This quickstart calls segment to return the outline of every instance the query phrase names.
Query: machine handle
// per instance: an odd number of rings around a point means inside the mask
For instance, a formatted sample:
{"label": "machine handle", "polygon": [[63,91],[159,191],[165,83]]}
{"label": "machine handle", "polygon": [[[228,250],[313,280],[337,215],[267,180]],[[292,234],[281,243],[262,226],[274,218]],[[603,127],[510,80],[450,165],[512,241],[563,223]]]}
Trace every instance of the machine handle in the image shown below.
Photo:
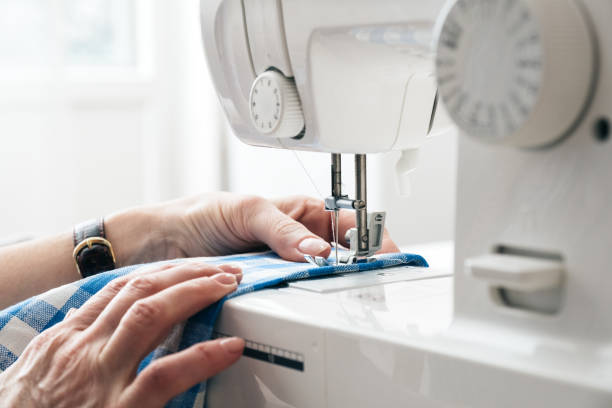
{"label": "machine handle", "polygon": [[477,279],[487,282],[492,286],[526,292],[532,292],[559,287],[563,278],[564,267],[561,261],[540,259],[521,256],[500,254],[490,254],[468,259],[465,264],[467,273]]}

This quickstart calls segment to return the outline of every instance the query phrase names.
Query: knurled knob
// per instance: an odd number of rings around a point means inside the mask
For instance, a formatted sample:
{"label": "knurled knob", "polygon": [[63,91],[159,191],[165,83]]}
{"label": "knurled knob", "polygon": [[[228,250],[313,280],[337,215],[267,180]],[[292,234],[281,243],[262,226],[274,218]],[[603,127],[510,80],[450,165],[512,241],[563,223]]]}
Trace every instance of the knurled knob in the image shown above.
{"label": "knurled knob", "polygon": [[522,147],[538,147],[552,144],[567,134],[580,120],[589,104],[597,73],[595,41],[588,16],[578,0],[460,0],[449,6],[439,34],[437,53],[437,78],[440,96],[452,119],[465,134],[485,142]]}
{"label": "knurled knob", "polygon": [[273,138],[291,138],[299,135],[304,128],[304,118],[297,88],[293,79],[288,78],[276,71],[270,70],[258,76],[251,87],[250,98],[250,109],[252,122],[257,131]]}

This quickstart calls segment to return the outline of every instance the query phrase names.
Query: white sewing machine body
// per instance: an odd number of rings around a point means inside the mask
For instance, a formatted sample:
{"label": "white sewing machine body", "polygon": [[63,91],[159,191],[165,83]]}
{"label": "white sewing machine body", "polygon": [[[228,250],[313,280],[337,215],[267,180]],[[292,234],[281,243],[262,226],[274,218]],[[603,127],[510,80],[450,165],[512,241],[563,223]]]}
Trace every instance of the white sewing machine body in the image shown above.
{"label": "white sewing machine body", "polygon": [[[608,246],[612,239],[612,194],[609,120],[612,115],[612,3],[606,0],[495,0],[487,2],[464,0],[447,4],[438,21],[440,36],[436,63],[440,98],[460,130],[454,267],[417,272],[410,268],[393,268],[380,275],[343,277],[295,284],[234,299],[225,305],[217,329],[221,333],[246,337],[254,352],[210,382],[208,406],[257,407],[380,407],[419,406],[521,407],[525,406],[612,407],[612,326]],[[370,153],[418,148],[431,128],[433,99],[429,80],[413,82],[426,86],[410,94],[410,78],[429,78],[426,53],[400,75],[400,66],[415,54],[358,33],[415,26],[432,29],[442,6],[442,1],[258,1],[203,0],[204,36],[211,70],[226,113],[238,137],[251,144],[339,153]],[[249,113],[249,90],[259,71],[272,66],[294,79],[303,108],[305,131],[299,138],[272,138],[258,133]],[[245,40],[251,8],[272,11],[282,9],[282,24],[287,40],[287,58],[275,60],[275,51],[249,53],[258,46]],[[417,97],[425,101],[412,119],[403,107],[418,106]],[[242,3],[247,11],[241,21],[227,16],[242,15]]]}
{"label": "white sewing machine body", "polygon": [[347,276],[293,283],[284,288],[266,290],[237,298],[225,304],[217,328],[218,332],[241,336],[247,340],[247,354],[233,367],[213,378],[209,383],[207,402],[209,407],[398,407],[403,402],[425,401],[418,393],[427,374],[422,346],[427,346],[428,339],[447,328],[452,318],[452,278],[448,276],[449,268],[435,269],[404,267]]}
{"label": "white sewing machine body", "polygon": [[[247,143],[260,146],[334,153],[375,153],[419,147],[428,133],[436,94],[433,60],[433,26],[444,0],[426,1],[369,0],[315,1],[288,0],[240,1],[211,0],[202,2],[202,29],[209,66],[222,105],[236,136]],[[306,126],[303,136],[296,139],[297,133],[275,138],[258,132],[251,120],[249,96],[255,78],[272,67],[294,80],[299,94]]]}
{"label": "white sewing machine body", "polygon": [[[532,332],[517,332],[499,327],[482,327],[453,319],[453,279],[449,274],[452,251],[449,243],[417,249],[434,262],[431,269],[401,267],[351,276],[296,283],[283,288],[265,290],[233,299],[225,304],[216,330],[221,333],[245,337],[249,351],[238,363],[209,381],[207,401],[209,407],[234,407],[301,408],[320,407],[393,408],[406,406],[423,407],[608,407],[612,399],[609,374],[602,373],[605,362],[599,361],[596,350],[565,349],[560,342]],[[540,353],[539,346],[555,345],[559,348]]]}

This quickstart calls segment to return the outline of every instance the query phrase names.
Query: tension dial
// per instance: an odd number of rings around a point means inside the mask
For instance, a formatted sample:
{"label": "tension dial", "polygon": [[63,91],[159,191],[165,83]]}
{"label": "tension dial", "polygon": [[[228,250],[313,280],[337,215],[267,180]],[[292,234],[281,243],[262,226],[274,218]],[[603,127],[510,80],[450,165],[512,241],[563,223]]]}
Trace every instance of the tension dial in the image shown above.
{"label": "tension dial", "polygon": [[525,147],[537,147],[553,143],[566,134],[579,119],[588,105],[596,74],[595,42],[586,16],[578,1],[570,0],[458,0],[448,9],[438,36],[436,67],[440,96],[455,123],[467,134],[486,142]]}
{"label": "tension dial", "polygon": [[265,72],[257,77],[251,88],[249,102],[252,123],[258,132],[274,138],[290,138],[299,135],[304,127],[304,119],[296,85],[293,80],[274,70]]}

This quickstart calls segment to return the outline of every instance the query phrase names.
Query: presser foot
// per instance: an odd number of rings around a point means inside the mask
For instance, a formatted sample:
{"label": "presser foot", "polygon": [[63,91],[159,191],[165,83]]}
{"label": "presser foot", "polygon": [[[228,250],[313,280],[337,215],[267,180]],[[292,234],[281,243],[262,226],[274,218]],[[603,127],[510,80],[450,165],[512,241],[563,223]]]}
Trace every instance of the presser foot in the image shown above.
{"label": "presser foot", "polygon": [[[365,238],[366,246],[366,250],[360,249],[358,245],[359,241],[358,237],[359,233],[357,228],[352,228],[347,231],[345,237],[350,246],[349,250],[336,251],[337,256],[337,260],[336,264],[350,264],[376,261],[374,255],[382,246],[386,213],[383,212],[368,213],[368,229]],[[320,256],[304,255],[305,260],[311,264],[317,266],[330,266],[335,264]],[[333,250],[337,250],[336,246]]]}
{"label": "presser foot", "polygon": [[373,212],[367,214],[367,229],[362,237],[358,228],[352,228],[348,230],[345,237],[350,246],[349,254],[343,254],[340,258],[339,262],[349,264],[359,262],[369,262],[373,255],[380,250],[382,246],[386,214],[385,212]]}
{"label": "presser foot", "polygon": [[323,257],[318,256],[304,255],[305,260],[309,263],[315,266],[319,267],[330,266],[343,265],[347,265],[357,263],[367,263],[376,261],[377,259],[375,256],[363,258],[364,257],[359,258],[359,257],[353,255],[347,254],[339,257],[338,263],[331,262],[327,259]]}

